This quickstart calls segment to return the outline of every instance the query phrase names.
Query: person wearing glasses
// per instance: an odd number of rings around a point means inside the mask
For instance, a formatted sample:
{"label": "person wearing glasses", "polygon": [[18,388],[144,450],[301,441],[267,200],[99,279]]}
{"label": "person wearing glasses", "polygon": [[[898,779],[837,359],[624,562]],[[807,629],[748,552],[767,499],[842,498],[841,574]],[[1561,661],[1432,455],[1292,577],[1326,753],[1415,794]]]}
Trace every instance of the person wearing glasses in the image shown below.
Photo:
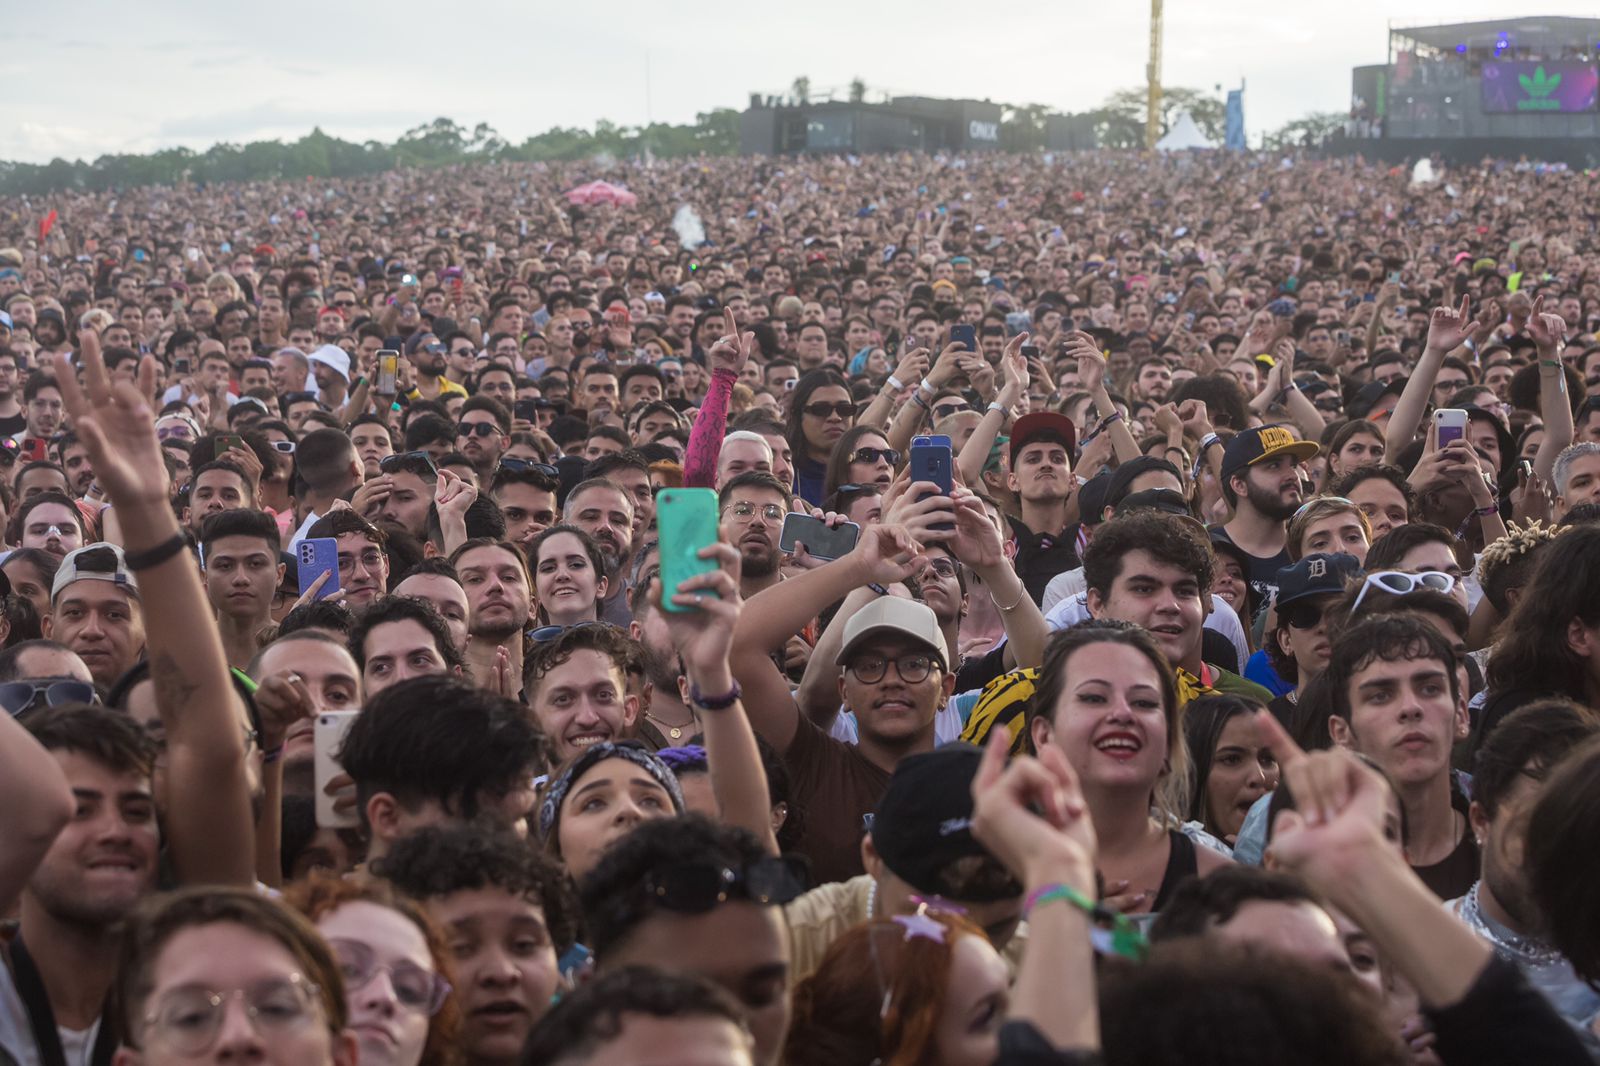
{"label": "person wearing glasses", "polygon": [[467,1066],[514,1066],[520,1061],[526,1036],[564,989],[560,960],[574,950],[579,914],[566,872],[518,835],[477,826],[438,825],[421,828],[400,840],[373,869],[406,897],[420,901],[445,938],[450,954],[450,978],[462,1020],[458,1049]]}
{"label": "person wearing glasses", "polygon": [[838,441],[828,459],[823,489],[825,498],[844,484],[874,484],[886,493],[901,461],[901,453],[890,446],[882,431],[872,426],[858,425],[848,430]]}
{"label": "person wearing glasses", "polygon": [[738,550],[741,559],[740,594],[746,600],[783,580],[780,541],[783,523],[793,504],[793,495],[770,474],[752,470],[735,476],[724,483],[719,492],[722,538]]}
{"label": "person wearing glasses", "polygon": [[1292,687],[1266,705],[1287,729],[1295,719],[1295,710],[1308,685],[1325,670],[1331,648],[1332,614],[1346,588],[1360,576],[1360,561],[1349,553],[1312,553],[1279,571],[1275,629],[1266,638],[1266,658],[1277,677]]}
{"label": "person wearing glasses", "polygon": [[458,416],[456,446],[471,462],[477,472],[479,484],[489,484],[502,454],[510,442],[511,422],[510,412],[496,400],[486,396],[472,396],[462,404]]}
{"label": "person wearing glasses", "polygon": [[461,1028],[460,1008],[447,975],[449,948],[445,936],[418,902],[402,896],[389,883],[373,879],[359,880],[316,874],[290,888],[284,901],[314,923],[339,965],[350,1015],[349,1028],[357,1037],[361,1062],[369,1066],[445,1066],[454,1061]]}
{"label": "person wearing glasses", "polygon": [[117,956],[116,997],[124,1046],[118,1053],[119,1066],[169,1066],[206,1061],[252,1061],[267,1066],[357,1066],[359,1037],[351,1028],[340,962],[309,921],[283,904],[249,889],[195,888],[156,900],[133,917]]}
{"label": "person wearing glasses", "polygon": [[338,548],[339,588],[344,594],[344,602],[355,610],[363,607],[387,593],[390,563],[386,550],[387,538],[383,531],[349,508],[339,508],[317,520],[306,530],[305,539],[334,538]]}
{"label": "person wearing glasses", "polygon": [[836,370],[821,368],[806,373],[796,384],[787,417],[786,435],[793,452],[797,493],[811,505],[819,506],[824,496],[827,464],[836,444],[842,439],[855,420],[856,407],[846,380]]}

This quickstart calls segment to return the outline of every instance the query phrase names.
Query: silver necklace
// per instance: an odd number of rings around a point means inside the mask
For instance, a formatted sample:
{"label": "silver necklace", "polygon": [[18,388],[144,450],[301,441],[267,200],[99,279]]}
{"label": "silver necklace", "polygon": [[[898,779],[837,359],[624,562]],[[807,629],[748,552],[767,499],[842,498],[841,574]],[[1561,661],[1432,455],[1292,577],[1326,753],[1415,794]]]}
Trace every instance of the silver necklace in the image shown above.
{"label": "silver necklace", "polygon": [[1492,924],[1483,912],[1480,899],[1481,881],[1475,883],[1463,899],[1458,910],[1459,918],[1478,935],[1506,954],[1531,966],[1541,966],[1559,962],[1563,956],[1558,951],[1538,939],[1518,934],[1497,923]]}

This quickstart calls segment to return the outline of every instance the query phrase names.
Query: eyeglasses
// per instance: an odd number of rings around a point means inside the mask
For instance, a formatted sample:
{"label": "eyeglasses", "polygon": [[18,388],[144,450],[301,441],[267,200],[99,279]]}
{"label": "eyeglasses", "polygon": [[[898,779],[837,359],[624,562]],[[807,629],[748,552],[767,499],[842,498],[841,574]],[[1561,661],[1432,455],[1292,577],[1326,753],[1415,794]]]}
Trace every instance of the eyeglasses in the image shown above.
{"label": "eyeglasses", "polygon": [[465,437],[477,436],[486,438],[501,433],[498,425],[492,422],[460,423],[457,427],[457,437]]}
{"label": "eyeglasses", "polygon": [[1353,617],[1369,589],[1376,586],[1384,591],[1400,596],[1407,595],[1421,588],[1447,594],[1452,593],[1457,579],[1448,573],[1437,571],[1426,571],[1416,574],[1399,571],[1377,571],[1367,575],[1351,609]]}
{"label": "eyeglasses", "polygon": [[900,453],[897,449],[887,448],[861,447],[855,450],[851,458],[852,463],[875,464],[881,459],[891,466],[899,465]]}
{"label": "eyeglasses", "polygon": [[263,1037],[291,1035],[314,1020],[319,989],[297,973],[284,980],[272,980],[224,993],[191,987],[177,989],[165,996],[157,1008],[145,1016],[146,1028],[162,1043],[183,1055],[199,1055],[211,1048],[220,1032],[228,1004],[235,999],[243,1000],[252,1027]]}
{"label": "eyeglasses", "polygon": [[356,306],[356,300],[336,300],[332,302],[331,306],[338,308],[346,308]]}
{"label": "eyeglasses", "polygon": [[294,454],[296,450],[296,442],[292,440],[273,440],[268,442],[272,449],[283,454]]}
{"label": "eyeglasses", "polygon": [[532,470],[553,478],[559,478],[559,470],[554,466],[547,463],[515,457],[502,457],[499,462],[500,469],[517,472]]}
{"label": "eyeglasses", "polygon": [[418,450],[386,456],[379,460],[379,468],[381,473],[392,473],[398,470],[402,470],[406,465],[418,462],[425,463],[431,475],[437,476],[437,468],[432,457],[428,452]]}
{"label": "eyeglasses", "polygon": [[340,554],[338,564],[341,574],[352,573],[357,562],[365,569],[370,572],[376,571],[383,562],[385,556],[376,548],[367,548],[358,554]]}
{"label": "eyeglasses", "polygon": [[651,872],[644,878],[644,891],[662,908],[680,913],[699,914],[733,899],[741,899],[760,904],[774,905],[790,902],[804,892],[806,881],[802,868],[795,859],[764,857],[736,869],[705,861],[689,861],[670,865]]}
{"label": "eyeglasses", "polygon": [[948,578],[956,576],[958,569],[956,561],[947,557],[937,556],[930,560],[930,570],[941,577]]}
{"label": "eyeglasses", "polygon": [[50,707],[81,703],[98,703],[98,695],[92,683],[74,679],[38,679],[10,681],[0,684],[0,707],[13,716],[19,716],[41,703]]}
{"label": "eyeglasses", "polygon": [[729,506],[725,513],[730,513],[739,518],[748,519],[756,515],[758,510],[762,518],[774,522],[782,522],[787,512],[782,506],[771,503],[758,506],[747,502],[739,502]]}
{"label": "eyeglasses", "polygon": [[856,409],[853,402],[840,402],[834,403],[816,402],[807,404],[802,408],[803,412],[814,417],[825,418],[831,415],[844,419],[853,419]]}
{"label": "eyeglasses", "polygon": [[431,1017],[439,1011],[451,991],[451,984],[439,974],[430,972],[412,963],[404,961],[391,965],[380,964],[373,949],[368,944],[346,939],[330,939],[328,943],[340,967],[347,994],[368,986],[381,973],[387,975],[397,1001],[411,1011]]}
{"label": "eyeglasses", "polygon": [[934,667],[935,660],[928,655],[913,653],[892,660],[882,655],[870,654],[857,657],[847,667],[861,683],[874,684],[884,680],[891,662],[902,681],[908,684],[917,684],[927,679]]}

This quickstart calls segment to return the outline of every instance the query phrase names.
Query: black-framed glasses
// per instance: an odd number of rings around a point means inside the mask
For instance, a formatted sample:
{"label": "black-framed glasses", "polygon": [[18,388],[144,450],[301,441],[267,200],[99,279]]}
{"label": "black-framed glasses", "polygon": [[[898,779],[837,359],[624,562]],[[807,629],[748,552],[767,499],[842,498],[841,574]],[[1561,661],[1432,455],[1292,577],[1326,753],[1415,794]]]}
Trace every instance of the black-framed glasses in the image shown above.
{"label": "black-framed glasses", "polygon": [[367,944],[350,939],[330,938],[328,944],[338,963],[347,993],[353,993],[369,985],[381,973],[386,975],[400,1005],[416,1013],[431,1017],[441,1009],[451,990],[451,985],[444,977],[405,960],[392,964],[381,964],[374,950]]}
{"label": "black-framed glasses", "polygon": [[409,464],[418,462],[425,463],[431,475],[437,476],[437,467],[430,453],[419,450],[385,456],[380,459],[379,466],[380,472],[386,474],[402,470]]}
{"label": "black-framed glasses", "polygon": [[1324,614],[1324,604],[1315,602],[1298,602],[1290,605],[1282,610],[1281,615],[1285,624],[1295,629],[1310,630],[1321,624]]}
{"label": "black-framed glasses", "polygon": [[892,448],[858,447],[853,453],[851,461],[856,463],[871,464],[876,464],[881,458],[891,466],[897,466],[900,460],[900,452]]}
{"label": "black-framed glasses", "polygon": [[710,861],[686,861],[662,867],[647,874],[644,880],[644,891],[659,907],[679,913],[697,914],[711,910],[719,904],[738,899],[766,905],[782,905],[804,893],[807,879],[803,862],[795,858],[764,857],[738,868],[727,867]]}
{"label": "black-framed glasses", "polygon": [[474,435],[485,438],[500,434],[499,426],[493,422],[464,423],[464,422],[457,425],[456,432],[458,437],[469,437]]}
{"label": "black-framed glasses", "polygon": [[839,402],[833,403],[821,402],[807,403],[802,409],[804,413],[814,417],[823,418],[833,415],[843,419],[850,419],[854,417],[856,409],[854,402]]}
{"label": "black-framed glasses", "polygon": [[13,717],[18,716],[39,705],[55,707],[72,704],[99,703],[98,692],[92,683],[73,678],[41,678],[0,683],[0,706]]}
{"label": "black-framed glasses", "polygon": [[526,632],[527,638],[534,643],[545,643],[556,639],[568,631],[594,627],[609,627],[610,623],[599,621],[586,621],[567,625],[548,625],[536,627]]}
{"label": "black-framed glasses", "polygon": [[883,680],[891,663],[902,681],[908,684],[916,684],[926,680],[934,668],[935,658],[924,653],[912,653],[892,659],[882,655],[869,653],[855,657],[847,667],[861,683],[874,684]]}
{"label": "black-framed glasses", "polygon": [[558,468],[548,463],[516,457],[503,456],[499,461],[499,469],[517,472],[532,470],[553,478],[559,478],[559,472]]}
{"label": "black-framed glasses", "polygon": [[957,413],[967,412],[973,409],[971,405],[963,401],[952,401],[936,405],[933,410],[935,418],[942,419]]}
{"label": "black-framed glasses", "polygon": [[144,1019],[147,1030],[157,1041],[184,1055],[200,1055],[212,1047],[218,1037],[229,1003],[235,999],[243,1000],[252,1027],[263,1036],[285,1036],[299,1031],[316,1018],[319,988],[295,972],[289,978],[270,980],[225,993],[189,986],[179,988],[166,995]]}

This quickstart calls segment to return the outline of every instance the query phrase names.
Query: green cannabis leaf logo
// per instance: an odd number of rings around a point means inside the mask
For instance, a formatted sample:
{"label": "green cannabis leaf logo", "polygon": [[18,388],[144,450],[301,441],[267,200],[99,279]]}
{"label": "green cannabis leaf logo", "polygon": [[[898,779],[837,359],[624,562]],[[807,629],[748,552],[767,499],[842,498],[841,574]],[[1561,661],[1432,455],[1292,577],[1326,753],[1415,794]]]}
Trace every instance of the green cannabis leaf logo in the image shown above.
{"label": "green cannabis leaf logo", "polygon": [[1558,74],[1547,75],[1542,65],[1537,68],[1531,77],[1525,74],[1519,75],[1518,79],[1520,84],[1530,97],[1539,98],[1549,97],[1561,83],[1562,75]]}

